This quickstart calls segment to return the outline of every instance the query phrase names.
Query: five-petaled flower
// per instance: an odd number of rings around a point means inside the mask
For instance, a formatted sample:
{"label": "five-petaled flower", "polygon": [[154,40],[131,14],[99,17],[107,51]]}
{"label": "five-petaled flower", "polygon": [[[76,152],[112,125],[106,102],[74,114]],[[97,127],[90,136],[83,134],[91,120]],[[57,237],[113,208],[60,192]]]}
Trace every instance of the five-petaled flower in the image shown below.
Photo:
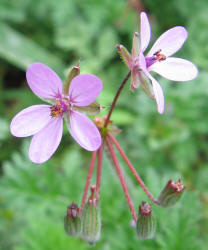
{"label": "five-petaled flower", "polygon": [[81,74],[72,79],[67,95],[64,93],[62,81],[55,72],[47,66],[41,63],[34,63],[27,68],[26,76],[29,86],[36,95],[42,99],[47,101],[52,105],[33,105],[23,110],[14,117],[10,125],[11,133],[17,137],[24,137],[33,136],[29,150],[29,158],[35,163],[42,163],[48,160],[56,150],[60,143],[63,129],[63,118],[67,120],[67,125],[73,138],[85,149],[89,151],[95,151],[100,147],[102,139],[98,130],[94,123],[85,115],[77,111],[79,107],[84,112],[84,108],[94,102],[96,98],[102,90],[102,83],[100,79],[93,75],[89,74]]}
{"label": "five-petaled flower", "polygon": [[127,65],[131,71],[131,89],[138,88],[141,84],[146,93],[153,99],[156,99],[158,111],[161,115],[164,111],[164,98],[163,91],[160,85],[155,78],[154,79],[148,71],[153,71],[170,80],[175,81],[188,81],[193,79],[198,75],[198,71],[195,65],[189,61],[181,58],[170,57],[181,48],[187,38],[188,34],[185,28],[181,26],[177,26],[172,28],[168,30],[159,37],[145,57],[144,53],[149,44],[151,35],[151,31],[149,22],[146,14],[143,11],[140,16],[140,38],[138,33],[134,33],[133,43],[131,56],[124,46],[120,45],[117,46],[119,52]]}

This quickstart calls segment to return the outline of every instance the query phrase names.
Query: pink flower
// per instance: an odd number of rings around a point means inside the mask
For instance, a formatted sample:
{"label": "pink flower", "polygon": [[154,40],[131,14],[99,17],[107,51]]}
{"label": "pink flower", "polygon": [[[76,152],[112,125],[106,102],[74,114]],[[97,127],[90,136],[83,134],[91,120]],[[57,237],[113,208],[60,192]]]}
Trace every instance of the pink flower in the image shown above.
{"label": "pink flower", "polygon": [[[164,112],[164,98],[163,91],[160,85],[155,78],[154,79],[148,71],[153,71],[170,80],[175,81],[188,81],[193,79],[198,75],[198,71],[195,65],[189,61],[181,58],[170,57],[181,48],[187,38],[188,34],[185,28],[181,26],[177,26],[172,28],[168,30],[159,37],[145,57],[144,53],[148,46],[150,41],[151,31],[149,22],[146,13],[142,12],[140,16],[140,40],[137,32],[134,36],[131,56],[126,49],[121,45],[118,46],[118,49],[122,56],[125,62],[131,70],[132,81],[131,85],[131,89],[138,88],[140,84],[141,84],[145,91],[151,98],[156,99],[158,112],[161,114]],[[148,80],[152,81],[148,84]]]}
{"label": "pink flower", "polygon": [[80,146],[89,151],[95,151],[101,146],[101,137],[97,128],[89,118],[83,114],[77,111],[79,107],[85,108],[83,107],[90,105],[96,98],[102,90],[102,82],[96,76],[89,74],[82,74],[75,77],[71,82],[67,96],[64,94],[63,87],[61,80],[56,73],[47,66],[41,63],[34,63],[27,68],[26,76],[29,86],[34,93],[40,98],[47,101],[53,105],[33,105],[23,110],[14,117],[11,123],[10,128],[12,134],[17,137],[25,137],[33,135],[29,150],[29,156],[32,162],[37,163],[42,163],[48,160],[56,150],[60,143],[63,129],[63,117],[67,122],[68,127],[72,136]]}

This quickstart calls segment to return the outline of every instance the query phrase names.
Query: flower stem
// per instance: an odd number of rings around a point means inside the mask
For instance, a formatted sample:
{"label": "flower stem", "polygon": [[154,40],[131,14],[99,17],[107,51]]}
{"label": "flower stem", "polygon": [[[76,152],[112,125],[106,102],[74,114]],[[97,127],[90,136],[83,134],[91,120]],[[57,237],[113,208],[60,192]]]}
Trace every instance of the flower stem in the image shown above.
{"label": "flower stem", "polygon": [[112,113],[115,106],[118,98],[122,90],[125,85],[131,74],[131,71],[128,72],[128,73],[121,84],[114,98],[110,109],[108,113],[107,117],[105,121],[104,127],[107,127],[108,124]]}
{"label": "flower stem", "polygon": [[117,173],[119,177],[123,190],[129,206],[132,216],[135,222],[137,221],[137,218],[135,210],[129,194],[125,181],[120,168],[119,163],[114,150],[111,142],[109,138],[107,137],[106,136],[106,140],[109,151],[112,157],[112,159],[116,168]]}
{"label": "flower stem", "polygon": [[97,152],[98,151],[94,151],[92,154],[90,165],[88,173],[86,182],[83,195],[81,204],[80,213],[82,213],[86,200],[88,191],[90,184],[91,179],[93,171],[93,170],[95,163]]}
{"label": "flower stem", "polygon": [[107,135],[114,144],[120,153],[124,160],[134,176],[141,187],[150,199],[150,200],[156,204],[158,204],[158,202],[149,191],[148,189],[137,172],[133,166],[124,152],[114,136],[109,132],[108,131]]}
{"label": "flower stem", "polygon": [[103,146],[102,144],[98,151],[98,155],[97,170],[96,186],[96,201],[99,201],[100,196],[100,192],[101,178],[102,163],[103,151]]}

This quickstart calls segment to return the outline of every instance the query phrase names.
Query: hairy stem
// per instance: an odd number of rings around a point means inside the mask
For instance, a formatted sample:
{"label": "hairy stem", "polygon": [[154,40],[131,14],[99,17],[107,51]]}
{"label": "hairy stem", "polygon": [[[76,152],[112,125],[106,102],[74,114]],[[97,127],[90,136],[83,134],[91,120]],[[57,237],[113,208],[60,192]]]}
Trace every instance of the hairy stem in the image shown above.
{"label": "hairy stem", "polygon": [[133,166],[124,152],[114,136],[109,132],[108,131],[107,135],[114,144],[120,153],[124,160],[134,176],[141,187],[150,199],[150,200],[156,204],[158,204],[158,202],[149,191],[148,189],[137,172]]}
{"label": "hairy stem", "polygon": [[132,216],[135,222],[137,221],[137,218],[135,210],[129,194],[126,183],[125,182],[123,175],[120,168],[118,160],[115,153],[111,142],[107,136],[106,138],[107,146],[110,153],[113,161],[116,168],[116,171],[120,180],[123,190],[129,206]]}
{"label": "hairy stem", "polygon": [[83,195],[81,203],[80,213],[82,213],[84,206],[86,202],[87,195],[90,184],[91,179],[95,163],[97,152],[98,151],[94,151],[92,154],[90,165],[88,173],[86,182]]}
{"label": "hairy stem", "polygon": [[118,98],[122,90],[125,85],[131,74],[131,71],[128,72],[128,73],[121,84],[114,98],[110,109],[106,119],[105,122],[104,127],[107,127],[108,124],[112,113],[115,106]]}
{"label": "hairy stem", "polygon": [[96,201],[99,201],[100,196],[100,192],[101,178],[102,163],[103,151],[103,146],[102,144],[98,151],[98,155],[97,170],[96,186]]}

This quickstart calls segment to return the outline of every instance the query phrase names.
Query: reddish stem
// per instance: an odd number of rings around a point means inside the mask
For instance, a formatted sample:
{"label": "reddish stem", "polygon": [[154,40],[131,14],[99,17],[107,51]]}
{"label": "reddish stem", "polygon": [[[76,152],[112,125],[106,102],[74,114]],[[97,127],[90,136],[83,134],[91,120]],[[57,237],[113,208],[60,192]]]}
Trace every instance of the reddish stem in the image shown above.
{"label": "reddish stem", "polygon": [[97,170],[96,186],[96,201],[99,201],[100,196],[100,192],[101,178],[102,163],[103,151],[103,146],[102,144],[98,151],[98,155]]}
{"label": "reddish stem", "polygon": [[90,184],[91,179],[93,171],[93,170],[95,163],[97,151],[94,151],[92,154],[90,165],[88,173],[86,182],[83,195],[81,204],[80,213],[82,213],[86,200],[88,191]]}
{"label": "reddish stem", "polygon": [[123,190],[129,206],[132,216],[135,222],[137,221],[137,218],[135,210],[128,191],[127,186],[126,184],[120,168],[119,163],[117,159],[116,155],[111,142],[108,138],[109,137],[106,137],[106,141],[107,143],[108,149],[112,157],[114,164],[116,168],[117,173],[119,177]]}
{"label": "reddish stem", "polygon": [[129,78],[131,74],[131,72],[130,70],[121,84],[114,98],[110,109],[106,119],[105,122],[104,127],[107,127],[108,124],[112,113],[115,106],[118,98],[124,86]]}
{"label": "reddish stem", "polygon": [[108,133],[108,138],[109,136],[111,140],[114,144],[120,153],[127,165],[131,171],[141,187],[147,195],[151,200],[153,202],[156,204],[158,204],[158,202],[149,191],[148,189],[137,172],[131,163],[126,155],[122,149],[114,136],[109,132]]}

